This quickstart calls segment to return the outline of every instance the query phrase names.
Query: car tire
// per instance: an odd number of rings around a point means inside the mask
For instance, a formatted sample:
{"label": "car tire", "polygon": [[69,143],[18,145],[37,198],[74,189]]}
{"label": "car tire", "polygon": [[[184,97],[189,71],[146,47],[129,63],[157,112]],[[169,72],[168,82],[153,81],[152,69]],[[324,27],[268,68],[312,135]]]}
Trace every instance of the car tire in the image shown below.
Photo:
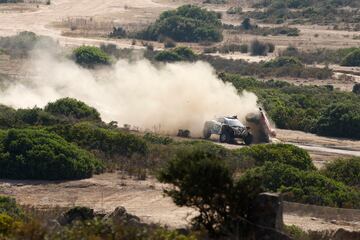
{"label": "car tire", "polygon": [[248,145],[252,144],[253,140],[253,135],[249,133],[244,139],[244,143],[247,145]]}
{"label": "car tire", "polygon": [[203,137],[206,139],[209,139],[211,136],[211,131],[207,130],[204,129],[203,133]]}
{"label": "car tire", "polygon": [[231,138],[230,134],[226,131],[225,131],[221,133],[219,139],[220,142],[223,143],[229,143],[231,142]]}

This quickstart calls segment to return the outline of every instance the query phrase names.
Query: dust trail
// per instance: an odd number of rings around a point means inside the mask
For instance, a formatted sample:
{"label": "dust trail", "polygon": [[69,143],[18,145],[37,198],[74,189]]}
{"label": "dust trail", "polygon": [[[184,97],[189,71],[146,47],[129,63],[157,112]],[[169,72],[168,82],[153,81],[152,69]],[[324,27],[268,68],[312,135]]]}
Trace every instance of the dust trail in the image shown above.
{"label": "dust trail", "polygon": [[257,110],[257,98],[253,93],[245,92],[239,95],[233,86],[218,79],[213,68],[208,64],[203,62],[166,64],[160,67],[156,67],[146,60],[141,60],[131,63],[122,59],[112,66],[96,70],[90,70],[82,68],[70,60],[64,58],[60,59],[49,53],[43,51],[35,53],[28,67],[35,72],[35,77],[10,85],[1,92],[0,103],[19,108],[38,106],[43,107],[50,101],[63,97],[72,97],[83,101],[97,108],[105,121],[115,120],[122,124],[129,124],[145,129],[155,129],[168,133],[174,133],[181,128],[191,130],[194,136],[198,136],[201,132],[204,121],[211,119],[216,115],[238,115],[240,119],[245,119],[246,114]]}

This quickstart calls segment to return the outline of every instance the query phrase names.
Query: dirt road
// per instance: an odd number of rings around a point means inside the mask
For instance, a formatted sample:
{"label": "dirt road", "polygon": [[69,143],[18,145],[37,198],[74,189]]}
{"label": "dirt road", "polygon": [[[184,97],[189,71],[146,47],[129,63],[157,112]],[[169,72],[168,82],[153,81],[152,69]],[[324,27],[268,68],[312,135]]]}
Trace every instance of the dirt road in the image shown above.
{"label": "dirt road", "polygon": [[[138,216],[145,222],[159,223],[174,228],[184,227],[188,224],[191,217],[196,215],[195,211],[189,208],[182,207],[182,208],[176,206],[171,199],[163,195],[163,188],[166,186],[158,182],[154,178],[150,178],[145,181],[134,180],[117,173],[108,173],[97,175],[92,178],[83,180],[62,182],[38,181],[18,181],[0,180],[0,194],[3,194],[15,197],[20,204],[34,206],[41,209],[45,209],[57,207],[87,206],[101,212],[110,212],[119,206],[124,206],[129,212]],[[309,221],[310,217],[304,216],[300,217],[293,214],[294,213],[284,213],[285,224],[295,224],[305,229],[318,230],[343,228],[351,230],[360,230],[360,223],[346,221],[333,224],[329,220],[319,219],[313,219]]]}

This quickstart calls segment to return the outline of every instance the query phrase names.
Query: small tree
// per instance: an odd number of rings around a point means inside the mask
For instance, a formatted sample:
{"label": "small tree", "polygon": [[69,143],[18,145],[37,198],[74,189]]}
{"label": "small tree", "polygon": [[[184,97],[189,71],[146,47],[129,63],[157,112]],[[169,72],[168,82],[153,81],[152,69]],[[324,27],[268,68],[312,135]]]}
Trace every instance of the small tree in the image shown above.
{"label": "small tree", "polygon": [[346,66],[360,66],[360,49],[358,49],[351,52],[346,56],[345,57],[342,62],[341,65]]}
{"label": "small tree", "polygon": [[241,24],[241,25],[244,30],[248,30],[252,29],[251,21],[250,18],[245,18]]}
{"label": "small tree", "polygon": [[360,83],[356,83],[353,87],[353,88],[352,92],[358,95],[360,95]]}

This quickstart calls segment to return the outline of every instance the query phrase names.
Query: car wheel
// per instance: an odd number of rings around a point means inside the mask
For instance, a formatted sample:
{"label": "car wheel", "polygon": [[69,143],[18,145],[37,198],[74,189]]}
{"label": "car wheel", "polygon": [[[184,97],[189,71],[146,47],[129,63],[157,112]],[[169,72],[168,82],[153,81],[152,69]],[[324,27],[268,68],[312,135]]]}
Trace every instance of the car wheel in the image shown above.
{"label": "car wheel", "polygon": [[209,139],[211,136],[211,132],[208,130],[204,130],[203,132],[203,136],[205,139]]}
{"label": "car wheel", "polygon": [[245,144],[248,145],[252,144],[253,139],[253,135],[249,133],[244,139]]}
{"label": "car wheel", "polygon": [[224,132],[220,134],[220,138],[219,139],[221,143],[229,143],[231,139],[231,138],[228,132]]}

